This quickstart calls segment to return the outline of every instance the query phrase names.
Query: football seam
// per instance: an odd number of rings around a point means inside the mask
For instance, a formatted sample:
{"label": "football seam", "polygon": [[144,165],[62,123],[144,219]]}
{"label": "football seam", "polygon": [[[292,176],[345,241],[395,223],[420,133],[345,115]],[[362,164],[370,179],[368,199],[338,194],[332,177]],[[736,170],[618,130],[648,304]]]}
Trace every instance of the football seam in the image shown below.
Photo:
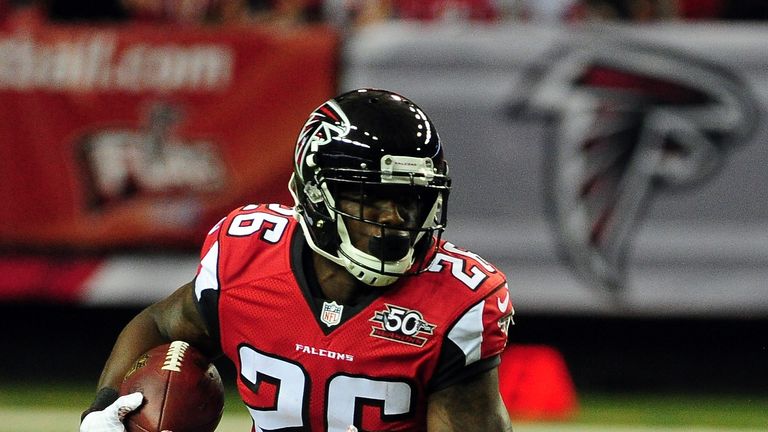
{"label": "football seam", "polygon": [[163,424],[165,411],[168,403],[173,373],[172,371],[166,371],[167,375],[166,384],[164,391],[161,410],[160,409],[160,414],[158,422],[158,430],[167,429],[166,425]]}

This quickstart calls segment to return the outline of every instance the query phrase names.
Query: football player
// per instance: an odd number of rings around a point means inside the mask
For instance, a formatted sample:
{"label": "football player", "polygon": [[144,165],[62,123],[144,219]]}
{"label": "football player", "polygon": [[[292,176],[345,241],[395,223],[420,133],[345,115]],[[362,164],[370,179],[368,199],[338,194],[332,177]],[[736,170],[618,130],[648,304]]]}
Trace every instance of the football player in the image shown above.
{"label": "football player", "polygon": [[185,340],[213,356],[226,355],[237,367],[237,387],[258,431],[511,431],[510,421],[499,394],[497,368],[513,312],[504,274],[483,259],[442,239],[451,184],[441,142],[433,123],[419,107],[403,96],[385,90],[359,89],[333,98],[314,110],[301,131],[295,149],[294,171],[289,187],[295,201],[293,208],[275,204],[250,204],[233,211],[211,229],[203,245],[200,264],[194,280],[137,315],[120,334],[100,378],[98,395],[81,422],[81,432],[123,431],[120,419],[142,401],[135,394],[119,397],[116,390],[134,359],[153,347],[172,340]]}

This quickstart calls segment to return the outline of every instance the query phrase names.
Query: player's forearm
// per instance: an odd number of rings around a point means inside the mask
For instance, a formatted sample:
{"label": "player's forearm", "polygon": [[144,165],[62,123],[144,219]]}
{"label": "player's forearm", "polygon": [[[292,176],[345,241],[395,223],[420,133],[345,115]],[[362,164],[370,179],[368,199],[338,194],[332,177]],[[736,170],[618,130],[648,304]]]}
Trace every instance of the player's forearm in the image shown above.
{"label": "player's forearm", "polygon": [[118,389],[123,378],[136,359],[142,354],[150,349],[167,341],[161,334],[152,315],[148,310],[144,310],[130,321],[122,331],[118,337],[102,372],[98,384],[98,389],[106,387]]}
{"label": "player's forearm", "polygon": [[494,432],[513,432],[513,428],[510,421],[507,413],[496,410],[485,410],[481,409],[474,412],[448,412],[440,410],[433,410],[429,413],[427,432],[461,432],[471,430]]}
{"label": "player's forearm", "polygon": [[481,373],[466,381],[451,386],[432,394],[428,405],[427,420],[427,431],[432,432],[457,432],[471,430],[494,432],[512,432],[512,427],[509,415],[498,391],[498,370],[494,368]]}

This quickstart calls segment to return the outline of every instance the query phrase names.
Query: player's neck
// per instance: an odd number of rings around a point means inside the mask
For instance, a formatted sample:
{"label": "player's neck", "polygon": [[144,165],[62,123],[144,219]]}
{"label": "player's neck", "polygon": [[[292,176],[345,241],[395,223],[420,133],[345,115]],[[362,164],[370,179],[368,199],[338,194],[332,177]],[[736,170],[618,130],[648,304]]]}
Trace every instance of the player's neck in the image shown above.
{"label": "player's neck", "polygon": [[353,304],[363,294],[359,282],[349,273],[345,269],[334,263],[322,257],[314,252],[313,257],[314,270],[323,296],[327,299],[342,304]]}

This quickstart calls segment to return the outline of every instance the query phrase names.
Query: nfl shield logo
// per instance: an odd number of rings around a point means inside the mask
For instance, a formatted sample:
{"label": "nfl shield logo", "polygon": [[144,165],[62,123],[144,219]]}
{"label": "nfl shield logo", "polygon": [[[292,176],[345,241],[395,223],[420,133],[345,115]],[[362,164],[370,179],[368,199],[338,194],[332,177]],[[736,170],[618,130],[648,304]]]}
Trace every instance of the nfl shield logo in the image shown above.
{"label": "nfl shield logo", "polygon": [[339,324],[342,314],[343,306],[339,305],[334,301],[330,303],[324,301],[323,305],[320,318],[323,323],[330,327]]}

